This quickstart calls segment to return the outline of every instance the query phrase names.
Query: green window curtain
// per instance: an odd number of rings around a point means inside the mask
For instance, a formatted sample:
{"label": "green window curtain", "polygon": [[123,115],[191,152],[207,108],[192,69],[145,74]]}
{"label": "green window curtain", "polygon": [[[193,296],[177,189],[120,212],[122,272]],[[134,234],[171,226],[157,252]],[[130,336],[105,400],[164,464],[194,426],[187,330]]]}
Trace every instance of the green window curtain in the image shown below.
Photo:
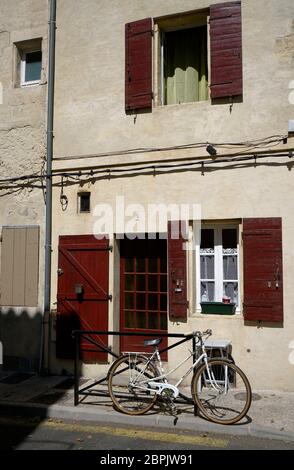
{"label": "green window curtain", "polygon": [[173,104],[197,101],[203,101],[208,99],[207,58],[207,26],[167,33],[165,43],[165,104]]}

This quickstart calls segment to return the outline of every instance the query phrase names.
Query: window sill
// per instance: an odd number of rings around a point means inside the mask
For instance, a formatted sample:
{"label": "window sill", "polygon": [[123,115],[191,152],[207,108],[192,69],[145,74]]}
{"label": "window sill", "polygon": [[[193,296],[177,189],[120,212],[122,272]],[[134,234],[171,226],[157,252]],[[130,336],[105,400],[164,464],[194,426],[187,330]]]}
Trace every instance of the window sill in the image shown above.
{"label": "window sill", "polygon": [[209,98],[208,100],[200,101],[187,102],[183,103],[167,104],[155,104],[153,108],[153,111],[158,110],[168,109],[175,108],[179,109],[188,107],[199,106],[211,105],[211,101]]}
{"label": "window sill", "polygon": [[22,88],[33,87],[37,86],[41,84],[41,81],[39,80],[37,81],[22,83],[21,83],[20,87]]}
{"label": "window sill", "polygon": [[190,318],[205,319],[210,319],[208,318],[215,319],[227,320],[236,321],[243,321],[243,316],[240,310],[236,310],[235,314],[231,315],[211,314],[205,314],[201,313],[201,310],[197,310],[197,311],[191,314]]}

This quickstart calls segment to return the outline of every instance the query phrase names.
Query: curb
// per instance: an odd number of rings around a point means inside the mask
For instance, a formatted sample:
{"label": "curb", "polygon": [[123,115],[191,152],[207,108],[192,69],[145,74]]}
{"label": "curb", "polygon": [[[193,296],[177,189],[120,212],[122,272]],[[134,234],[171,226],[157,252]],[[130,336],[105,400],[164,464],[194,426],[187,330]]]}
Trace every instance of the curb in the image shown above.
{"label": "curb", "polygon": [[82,409],[78,407],[70,406],[53,405],[47,406],[41,404],[31,403],[8,403],[0,402],[0,415],[12,413],[18,413],[24,416],[33,417],[38,416],[44,419],[49,418],[89,422],[104,423],[121,426],[155,427],[162,428],[170,431],[174,429],[185,431],[194,431],[226,435],[243,436],[290,441],[294,441],[294,432],[286,432],[260,426],[251,423],[245,424],[226,426],[206,421],[200,417],[179,417],[175,425],[173,416],[160,415],[159,413],[139,416],[131,416],[120,413],[113,410],[106,410],[101,408],[97,411],[92,409]]}

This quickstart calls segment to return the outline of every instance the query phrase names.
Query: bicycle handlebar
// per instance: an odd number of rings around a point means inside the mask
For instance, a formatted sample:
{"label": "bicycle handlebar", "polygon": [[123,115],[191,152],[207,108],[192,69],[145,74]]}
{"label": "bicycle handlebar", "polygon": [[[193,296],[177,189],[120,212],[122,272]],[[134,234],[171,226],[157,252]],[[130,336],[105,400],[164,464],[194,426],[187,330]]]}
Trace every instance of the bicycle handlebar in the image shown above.
{"label": "bicycle handlebar", "polygon": [[187,337],[191,337],[192,338],[193,336],[201,338],[204,336],[211,336],[212,334],[212,330],[210,329],[208,329],[202,332],[198,331],[193,331],[185,333],[186,338]]}

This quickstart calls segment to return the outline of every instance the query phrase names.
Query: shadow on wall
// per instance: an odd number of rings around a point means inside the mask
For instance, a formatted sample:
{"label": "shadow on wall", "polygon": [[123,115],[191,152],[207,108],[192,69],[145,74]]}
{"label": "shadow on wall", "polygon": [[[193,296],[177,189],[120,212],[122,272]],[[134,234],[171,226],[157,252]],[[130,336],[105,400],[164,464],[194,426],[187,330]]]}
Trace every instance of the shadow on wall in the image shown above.
{"label": "shadow on wall", "polygon": [[2,369],[7,370],[16,370],[26,372],[38,372],[39,368],[41,346],[42,324],[42,314],[39,310],[31,314],[26,310],[19,310],[11,308],[8,309],[0,308],[0,340],[2,344],[3,352],[3,362]]}
{"label": "shadow on wall", "polygon": [[[40,310],[31,315],[26,309],[0,308],[0,340],[3,352],[3,363],[0,367],[0,450],[21,449],[23,444],[27,448],[34,449],[34,442],[37,450],[38,440],[34,441],[34,431],[49,415],[50,406],[57,403],[62,404],[68,401],[73,405],[73,389],[74,381],[72,376],[38,376],[40,357],[42,324],[43,316]],[[55,439],[48,441],[48,448],[56,448],[69,451],[74,445],[70,442],[60,442]]]}

